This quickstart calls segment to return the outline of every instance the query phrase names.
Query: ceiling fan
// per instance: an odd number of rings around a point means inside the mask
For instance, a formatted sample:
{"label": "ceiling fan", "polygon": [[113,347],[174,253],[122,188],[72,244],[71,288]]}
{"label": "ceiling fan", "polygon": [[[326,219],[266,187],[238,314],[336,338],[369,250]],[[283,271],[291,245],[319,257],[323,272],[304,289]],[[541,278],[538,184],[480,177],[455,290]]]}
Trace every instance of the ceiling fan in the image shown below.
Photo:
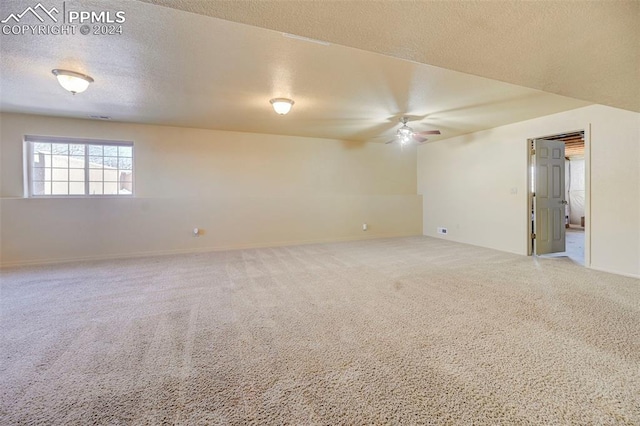
{"label": "ceiling fan", "polygon": [[408,120],[409,122],[409,117],[404,116],[400,118],[400,122],[403,125],[396,131],[396,138],[395,138],[385,143],[388,144],[398,141],[402,146],[406,145],[414,141],[420,144],[426,142],[428,139],[422,136],[429,135],[439,135],[442,133],[438,130],[430,130],[419,132],[414,132],[412,128],[407,125]]}

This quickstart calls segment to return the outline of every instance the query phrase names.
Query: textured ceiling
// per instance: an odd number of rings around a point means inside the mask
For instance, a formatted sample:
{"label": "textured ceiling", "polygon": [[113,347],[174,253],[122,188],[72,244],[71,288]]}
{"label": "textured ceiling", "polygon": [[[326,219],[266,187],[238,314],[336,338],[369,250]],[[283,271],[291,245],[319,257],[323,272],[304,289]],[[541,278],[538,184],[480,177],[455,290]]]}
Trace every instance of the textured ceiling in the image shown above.
{"label": "textured ceiling", "polygon": [[325,0],[317,1],[209,0],[141,0],[148,2],[233,21],[295,34],[507,82],[575,98],[640,112],[640,1],[528,1],[403,1]]}
{"label": "textured ceiling", "polygon": [[[584,106],[587,102],[493,80],[335,44],[323,45],[286,37],[280,32],[140,2],[122,1],[68,1],[65,6],[90,10],[123,10],[127,13],[122,35],[2,35],[0,46],[0,107],[2,111],[86,118],[93,114],[111,116],[114,121],[149,123],[237,131],[382,142],[390,139],[401,115],[408,114],[419,120],[411,124],[417,130],[441,129],[443,135],[430,138],[436,140]],[[60,87],[51,73],[52,68],[70,69],[91,75],[96,80],[86,92],[73,96]],[[297,102],[288,116],[276,116],[268,102],[272,97],[291,97]],[[3,0],[0,12],[3,20],[10,10],[16,13],[34,4],[30,1]]]}

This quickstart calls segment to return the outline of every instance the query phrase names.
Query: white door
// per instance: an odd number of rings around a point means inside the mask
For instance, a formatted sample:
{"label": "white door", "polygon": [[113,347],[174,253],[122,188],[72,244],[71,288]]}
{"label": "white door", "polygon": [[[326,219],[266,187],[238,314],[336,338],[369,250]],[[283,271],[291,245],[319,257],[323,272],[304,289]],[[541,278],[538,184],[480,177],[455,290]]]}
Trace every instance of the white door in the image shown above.
{"label": "white door", "polygon": [[564,198],[565,190],[565,142],[538,139],[534,141],[535,157],[535,184],[534,195],[535,213],[534,226],[536,255],[561,252],[566,251],[565,230],[565,206],[567,202]]}

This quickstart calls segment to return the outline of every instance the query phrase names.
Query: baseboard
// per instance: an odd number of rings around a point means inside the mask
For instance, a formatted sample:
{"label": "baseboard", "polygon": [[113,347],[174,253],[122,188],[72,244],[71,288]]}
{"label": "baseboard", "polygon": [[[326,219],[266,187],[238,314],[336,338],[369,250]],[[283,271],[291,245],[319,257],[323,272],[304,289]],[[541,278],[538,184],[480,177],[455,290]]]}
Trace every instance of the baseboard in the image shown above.
{"label": "baseboard", "polygon": [[608,273],[622,276],[632,278],[640,279],[640,275],[638,274],[634,274],[626,273],[618,271],[602,268],[590,266],[588,269],[591,269],[596,271]]}
{"label": "baseboard", "polygon": [[0,269],[15,267],[44,265],[68,263],[89,261],[112,260],[138,258],[184,254],[189,254],[237,250],[261,248],[330,243],[332,243],[403,237],[422,236],[418,233],[402,233],[398,234],[371,234],[364,236],[301,240],[273,242],[274,243],[252,244],[243,244],[180,249],[112,254],[93,256],[87,256],[70,258],[48,259],[39,259],[15,262],[4,262],[0,261]]}
{"label": "baseboard", "polygon": [[[444,241],[448,241],[471,246],[494,250],[519,255],[527,255],[522,253],[496,248],[479,245],[466,242],[459,241],[452,238],[439,236],[440,235],[430,235],[424,234],[424,236],[440,239]],[[626,277],[640,279],[640,275],[627,273],[609,269],[595,267],[591,266],[587,266],[587,268],[597,271],[602,272],[618,275]]]}
{"label": "baseboard", "polygon": [[493,247],[489,246],[471,243],[464,241],[459,240],[455,238],[451,238],[449,235],[445,236],[440,235],[436,234],[430,235],[432,234],[423,234],[423,236],[434,238],[442,240],[470,246],[475,247],[498,251],[500,252],[518,255],[521,256],[525,256],[529,255],[525,252],[504,249],[504,248]]}

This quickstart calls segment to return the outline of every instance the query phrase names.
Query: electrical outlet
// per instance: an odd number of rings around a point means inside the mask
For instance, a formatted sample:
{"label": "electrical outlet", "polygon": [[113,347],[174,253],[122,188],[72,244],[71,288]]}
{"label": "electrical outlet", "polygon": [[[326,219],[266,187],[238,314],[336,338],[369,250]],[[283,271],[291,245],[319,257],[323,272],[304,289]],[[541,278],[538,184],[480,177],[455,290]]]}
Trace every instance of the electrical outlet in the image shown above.
{"label": "electrical outlet", "polygon": [[437,233],[442,235],[446,235],[448,232],[447,228],[442,227],[438,227],[437,229]]}
{"label": "electrical outlet", "polygon": [[368,230],[368,226],[367,223],[363,223],[362,225],[362,229],[363,231],[367,231]]}

